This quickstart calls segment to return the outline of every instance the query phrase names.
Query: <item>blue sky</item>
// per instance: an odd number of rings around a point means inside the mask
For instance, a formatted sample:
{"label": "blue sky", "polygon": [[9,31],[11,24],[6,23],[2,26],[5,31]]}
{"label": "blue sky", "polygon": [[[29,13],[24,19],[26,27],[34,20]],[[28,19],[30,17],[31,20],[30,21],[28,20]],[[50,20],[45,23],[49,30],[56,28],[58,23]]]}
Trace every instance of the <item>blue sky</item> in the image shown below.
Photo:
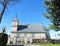
{"label": "blue sky", "polygon": [[[7,31],[5,31],[9,34],[11,30],[11,25],[12,27],[11,23],[12,25],[12,20],[15,18],[16,14],[17,14],[19,21],[20,24],[41,24],[41,23],[45,25],[47,28],[48,26],[51,22],[43,16],[43,13],[47,11],[46,10],[44,7],[44,0],[21,0],[23,1],[10,5],[9,4],[6,10],[2,19],[2,21],[0,25],[0,28],[4,26],[3,25],[5,26]],[[50,35],[52,33],[52,35],[54,35],[54,33],[57,33],[54,31],[50,31]],[[52,37],[54,36],[51,36],[51,38]],[[55,32],[53,33],[51,32]],[[54,38],[55,38],[56,37],[54,37]]]}

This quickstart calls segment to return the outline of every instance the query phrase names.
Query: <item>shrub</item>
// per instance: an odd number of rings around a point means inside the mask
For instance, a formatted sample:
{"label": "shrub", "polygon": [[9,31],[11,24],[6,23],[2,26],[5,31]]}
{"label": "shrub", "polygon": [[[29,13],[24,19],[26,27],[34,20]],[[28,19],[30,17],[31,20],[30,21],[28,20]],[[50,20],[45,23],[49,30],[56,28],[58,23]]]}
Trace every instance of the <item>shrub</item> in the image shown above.
{"label": "shrub", "polygon": [[0,33],[0,46],[6,46],[7,41],[8,39],[8,35],[5,33]]}

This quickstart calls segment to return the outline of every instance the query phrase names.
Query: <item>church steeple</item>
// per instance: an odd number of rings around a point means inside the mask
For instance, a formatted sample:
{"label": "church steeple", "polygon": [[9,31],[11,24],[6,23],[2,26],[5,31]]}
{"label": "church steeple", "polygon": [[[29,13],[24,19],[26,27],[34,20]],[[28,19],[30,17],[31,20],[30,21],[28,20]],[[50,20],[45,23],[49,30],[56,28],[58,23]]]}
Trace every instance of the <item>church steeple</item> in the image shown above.
{"label": "church steeple", "polygon": [[17,15],[16,13],[16,17],[17,19]]}
{"label": "church steeple", "polygon": [[16,17],[12,20],[14,21],[18,21],[17,15],[16,13]]}
{"label": "church steeple", "polygon": [[16,16],[13,20],[12,23],[12,31],[17,31],[18,25],[17,13]]}
{"label": "church steeple", "polygon": [[18,26],[18,24],[17,13],[16,16],[13,20],[12,22],[12,26]]}

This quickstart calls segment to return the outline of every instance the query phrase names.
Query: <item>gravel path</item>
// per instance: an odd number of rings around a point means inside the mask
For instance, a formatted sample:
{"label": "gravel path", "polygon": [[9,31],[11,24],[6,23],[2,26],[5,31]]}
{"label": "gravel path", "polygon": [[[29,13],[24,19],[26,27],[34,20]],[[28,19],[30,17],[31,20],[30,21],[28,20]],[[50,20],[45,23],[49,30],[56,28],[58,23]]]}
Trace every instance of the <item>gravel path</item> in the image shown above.
{"label": "gravel path", "polygon": [[39,46],[41,45],[30,44],[26,44],[26,45],[23,46]]}

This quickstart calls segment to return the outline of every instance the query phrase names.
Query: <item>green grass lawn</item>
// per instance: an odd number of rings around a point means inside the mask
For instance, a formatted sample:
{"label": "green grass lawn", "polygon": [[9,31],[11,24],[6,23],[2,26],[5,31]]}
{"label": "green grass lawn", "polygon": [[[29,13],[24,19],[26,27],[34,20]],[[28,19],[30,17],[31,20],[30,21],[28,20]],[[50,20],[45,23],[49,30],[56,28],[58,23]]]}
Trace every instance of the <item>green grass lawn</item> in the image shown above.
{"label": "green grass lawn", "polygon": [[60,46],[60,44],[56,44],[48,43],[44,44],[46,43],[33,43],[39,46]]}
{"label": "green grass lawn", "polygon": [[60,46],[60,44],[40,44],[43,46]]}

